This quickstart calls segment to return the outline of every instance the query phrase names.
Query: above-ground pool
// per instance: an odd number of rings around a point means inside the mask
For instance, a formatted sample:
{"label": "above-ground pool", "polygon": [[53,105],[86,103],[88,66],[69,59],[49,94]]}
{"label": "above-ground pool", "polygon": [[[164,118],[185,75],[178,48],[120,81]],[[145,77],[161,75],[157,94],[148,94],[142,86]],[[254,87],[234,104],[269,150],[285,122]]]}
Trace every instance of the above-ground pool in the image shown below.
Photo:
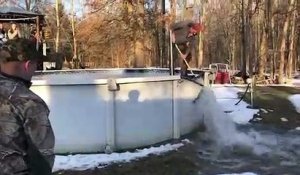
{"label": "above-ground pool", "polygon": [[[50,108],[50,118],[56,138],[55,153],[85,153],[111,151],[129,149],[146,146],[172,139],[176,139],[185,134],[189,133],[201,124],[204,116],[203,107],[194,101],[202,90],[202,86],[186,80],[181,80],[179,75],[170,76],[167,69],[104,69],[100,70],[89,70],[57,71],[39,72],[34,76],[32,90],[43,98]],[[197,81],[203,81],[203,72]]]}

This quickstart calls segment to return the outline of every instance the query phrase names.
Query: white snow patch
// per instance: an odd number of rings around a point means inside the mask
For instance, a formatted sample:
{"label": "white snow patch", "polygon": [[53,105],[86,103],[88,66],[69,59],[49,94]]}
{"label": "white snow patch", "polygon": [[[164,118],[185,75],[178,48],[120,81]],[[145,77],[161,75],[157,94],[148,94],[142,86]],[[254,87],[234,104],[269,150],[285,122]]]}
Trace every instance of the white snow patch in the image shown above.
{"label": "white snow patch", "polygon": [[263,119],[259,117],[256,118],[254,118],[253,121],[261,121]]}
{"label": "white snow patch", "polygon": [[244,89],[242,89],[234,87],[213,87],[212,90],[214,91],[216,98],[218,102],[222,107],[224,112],[225,111],[231,111],[228,114],[233,120],[235,123],[242,124],[246,124],[248,123],[250,119],[252,119],[254,114],[258,113],[260,111],[257,109],[250,109],[246,107],[250,105],[243,101],[242,101],[237,105],[235,105],[239,100],[237,92],[244,92]]}
{"label": "white snow patch", "polygon": [[190,144],[194,143],[188,139],[184,139],[183,141],[182,139],[182,142]]}
{"label": "white snow patch", "polygon": [[282,117],[281,120],[283,122],[288,122],[288,119]]}
{"label": "white snow patch", "polygon": [[292,102],[295,107],[297,112],[300,113],[300,94],[295,94],[297,95],[292,95],[287,98]]}
{"label": "white snow patch", "polygon": [[221,175],[257,175],[257,174],[249,172],[247,172],[238,174],[237,173],[233,174],[218,174]]}
{"label": "white snow patch", "polygon": [[100,168],[113,163],[128,162],[129,162],[136,159],[148,156],[151,154],[158,155],[165,153],[169,151],[176,150],[184,145],[183,143],[180,143],[176,144],[170,144],[162,145],[159,147],[154,147],[137,150],[134,152],[115,153],[109,154],[82,154],[63,156],[57,156],[55,157],[55,161],[53,169],[53,173],[54,172],[62,170],[70,170],[81,171],[96,168]]}
{"label": "white snow patch", "polygon": [[300,84],[300,79],[294,79],[293,78],[292,83],[294,86],[299,86]]}
{"label": "white snow patch", "polygon": [[261,108],[260,110],[264,113],[268,113],[269,112],[265,109]]}

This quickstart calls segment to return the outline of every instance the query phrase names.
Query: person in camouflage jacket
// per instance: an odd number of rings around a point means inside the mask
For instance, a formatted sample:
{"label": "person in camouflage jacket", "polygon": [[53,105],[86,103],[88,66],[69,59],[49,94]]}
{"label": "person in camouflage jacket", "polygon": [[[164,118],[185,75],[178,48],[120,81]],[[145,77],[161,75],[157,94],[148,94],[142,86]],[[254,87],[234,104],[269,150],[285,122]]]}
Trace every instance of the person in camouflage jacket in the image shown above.
{"label": "person in camouflage jacket", "polygon": [[[54,154],[53,150],[54,146],[54,134],[50,122],[48,118],[49,114],[49,110],[46,104],[39,96],[35,94],[29,89],[31,85],[31,79],[36,69],[38,59],[42,59],[42,55],[36,51],[35,43],[27,39],[17,39],[8,42],[0,48],[0,64],[1,68],[0,77],[0,175],[20,175],[43,174],[50,174],[54,163]],[[46,165],[41,165],[44,161]],[[39,168],[44,170],[38,170]]]}

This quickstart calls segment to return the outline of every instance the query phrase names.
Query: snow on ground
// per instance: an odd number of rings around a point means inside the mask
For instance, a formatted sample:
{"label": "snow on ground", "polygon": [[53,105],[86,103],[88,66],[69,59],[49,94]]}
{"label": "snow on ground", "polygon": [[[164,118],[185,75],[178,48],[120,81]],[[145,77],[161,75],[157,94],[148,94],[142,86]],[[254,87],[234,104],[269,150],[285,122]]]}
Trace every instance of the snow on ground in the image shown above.
{"label": "snow on ground", "polygon": [[253,173],[247,172],[246,173],[236,174],[218,174],[221,175],[258,175]]}
{"label": "snow on ground", "polygon": [[296,86],[300,86],[300,78],[298,79],[294,79],[292,80],[292,84]]}
{"label": "snow on ground", "polygon": [[[57,156],[55,157],[55,161],[53,169],[53,173],[54,172],[62,170],[76,170],[81,171],[90,169],[95,168],[100,168],[113,163],[127,162],[140,158],[148,156],[151,154],[158,155],[165,153],[169,151],[176,150],[184,145],[183,143],[180,143],[176,144],[170,144],[162,145],[159,147],[154,147],[137,150],[134,152],[115,153],[109,154],[82,154],[63,156]],[[188,143],[187,139],[186,139],[181,142]]]}
{"label": "snow on ground", "polygon": [[242,101],[237,105],[235,105],[239,100],[237,92],[242,92],[242,93],[246,90],[234,87],[220,87],[216,86],[218,87],[212,87],[213,92],[214,91],[216,98],[218,102],[223,108],[223,109],[233,120],[235,122],[239,124],[246,124],[248,123],[250,119],[252,119],[254,114],[258,113],[260,111],[257,109],[250,109],[246,107],[250,105],[243,101]]}
{"label": "snow on ground", "polygon": [[297,112],[300,113],[300,94],[295,94],[297,95],[292,95],[287,98],[292,102],[295,107]]}
{"label": "snow on ground", "polygon": [[292,80],[292,84],[295,86],[300,86],[300,72],[298,71],[295,75],[293,79]]}

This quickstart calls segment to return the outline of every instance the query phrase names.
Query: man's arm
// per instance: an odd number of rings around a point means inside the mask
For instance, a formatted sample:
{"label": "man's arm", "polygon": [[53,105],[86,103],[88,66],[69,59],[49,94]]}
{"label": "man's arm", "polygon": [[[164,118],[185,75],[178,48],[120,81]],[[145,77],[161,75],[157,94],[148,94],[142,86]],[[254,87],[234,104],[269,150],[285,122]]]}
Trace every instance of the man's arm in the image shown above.
{"label": "man's arm", "polygon": [[18,36],[18,31],[17,30],[12,33],[9,31],[8,33],[8,37],[9,39],[13,39],[17,34]]}
{"label": "man's arm", "polygon": [[26,101],[25,116],[24,129],[31,141],[34,145],[40,152],[48,162],[52,169],[52,167],[53,167],[55,155],[54,154],[54,146],[55,140],[53,131],[50,122],[48,118],[49,114],[49,111],[47,107],[42,103],[38,103],[31,100],[30,99],[27,103]]}

